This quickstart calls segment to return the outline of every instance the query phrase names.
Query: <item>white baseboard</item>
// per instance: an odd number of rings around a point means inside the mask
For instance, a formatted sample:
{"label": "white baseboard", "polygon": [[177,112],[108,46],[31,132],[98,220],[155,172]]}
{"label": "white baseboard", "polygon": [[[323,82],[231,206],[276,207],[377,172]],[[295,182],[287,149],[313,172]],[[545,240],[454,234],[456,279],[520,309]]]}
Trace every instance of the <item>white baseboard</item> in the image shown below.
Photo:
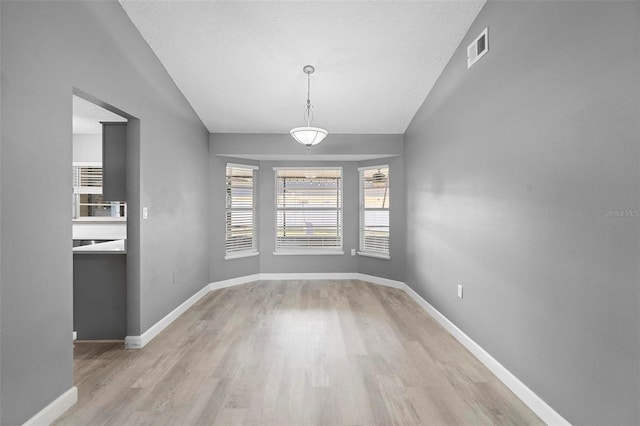
{"label": "white baseboard", "polygon": [[210,283],[208,286],[209,291],[213,291],[219,289],[226,288],[260,280],[261,278],[261,274],[254,274],[251,275],[220,281]]}
{"label": "white baseboard", "polygon": [[264,280],[335,280],[358,279],[359,273],[260,273],[260,279]]}
{"label": "white baseboard", "polygon": [[209,285],[207,285],[192,296],[152,326],[140,336],[125,336],[125,349],[141,349],[183,313],[186,311],[209,292]]}
{"label": "white baseboard", "polygon": [[424,299],[411,288],[403,282],[403,290],[427,312],[457,340],[464,346],[537,415],[548,425],[554,426],[556,425],[561,426],[570,425],[570,423],[566,420],[515,376],[446,317]]}
{"label": "white baseboard", "polygon": [[139,336],[134,335],[125,337],[125,349],[141,349],[177,318],[210,291],[226,288],[261,280],[305,280],[338,279],[359,279],[398,288],[398,282],[382,278],[379,278],[357,273],[260,273],[210,283],[172,311],[142,334]]}
{"label": "white baseboard", "polygon": [[143,344],[142,336],[138,336],[134,335],[135,336],[125,336],[125,349],[142,349],[142,347],[147,343]]}
{"label": "white baseboard", "polygon": [[[259,280],[360,280],[395,288],[404,289],[405,284],[403,282],[365,274],[357,273],[262,273],[238,278],[231,280],[227,280],[210,284],[212,290],[224,288],[233,285],[237,285]],[[226,285],[229,281],[233,284]]]}
{"label": "white baseboard", "polygon": [[364,274],[356,273],[261,273],[210,283],[209,286],[210,291],[216,290],[261,280],[351,280],[356,279],[396,288],[403,288],[404,283],[384,278],[376,277]]}
{"label": "white baseboard", "polygon": [[349,280],[356,279],[403,290],[479,360],[535,413],[548,425],[571,425],[567,421],[494,358],[453,323],[407,285],[403,282],[359,273],[260,273],[211,283],[187,300],[140,336],[126,336],[124,346],[128,349],[137,349],[143,347],[179,316],[206,294],[210,291],[226,288],[261,280],[320,280],[324,279],[343,280]]}
{"label": "white baseboard", "polygon": [[365,274],[357,274],[358,278],[357,279],[368,282],[389,287],[396,288],[404,290],[406,284],[403,282],[380,277],[373,276]]}
{"label": "white baseboard", "polygon": [[74,386],[65,392],[24,423],[23,426],[47,426],[51,424],[67,410],[77,402],[78,396],[77,387]]}

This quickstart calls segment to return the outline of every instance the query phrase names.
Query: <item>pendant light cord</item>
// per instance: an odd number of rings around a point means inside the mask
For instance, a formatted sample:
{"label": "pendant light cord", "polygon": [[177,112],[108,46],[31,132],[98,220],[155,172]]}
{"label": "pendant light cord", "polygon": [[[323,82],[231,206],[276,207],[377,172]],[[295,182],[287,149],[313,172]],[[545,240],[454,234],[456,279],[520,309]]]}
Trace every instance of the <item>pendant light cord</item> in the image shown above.
{"label": "pendant light cord", "polygon": [[310,150],[312,146],[316,145],[322,141],[328,134],[326,130],[321,128],[311,127],[313,119],[313,106],[311,102],[310,91],[311,93],[311,81],[310,74],[314,73],[315,69],[312,65],[306,65],[303,67],[303,71],[307,76],[307,93],[306,104],[303,105],[304,111],[304,118],[307,126],[293,128],[290,132],[291,136],[300,144],[306,146],[307,150]]}
{"label": "pendant light cord", "polygon": [[312,120],[312,116],[310,98],[310,73],[307,73],[308,81],[308,85],[307,102],[305,107],[306,109],[305,114],[305,118],[307,123],[307,127],[310,127],[310,124]]}

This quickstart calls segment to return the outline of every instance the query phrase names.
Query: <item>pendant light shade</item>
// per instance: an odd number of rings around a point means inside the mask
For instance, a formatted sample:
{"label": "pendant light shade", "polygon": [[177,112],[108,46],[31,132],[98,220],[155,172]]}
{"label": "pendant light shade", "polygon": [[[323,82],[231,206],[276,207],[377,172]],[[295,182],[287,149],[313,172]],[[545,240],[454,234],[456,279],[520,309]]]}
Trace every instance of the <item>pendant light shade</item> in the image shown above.
{"label": "pendant light shade", "polygon": [[308,147],[309,148],[314,145],[318,144],[326,137],[328,133],[325,129],[314,127],[297,127],[290,131],[291,136],[299,143]]}
{"label": "pendant light shade", "polygon": [[307,74],[308,82],[308,88],[307,99],[305,107],[305,121],[307,122],[307,126],[293,128],[290,131],[291,136],[299,143],[307,147],[308,151],[313,146],[319,144],[328,134],[327,130],[320,128],[310,126],[313,119],[312,106],[310,99],[310,76],[316,69],[310,65],[306,65],[303,69],[303,73]]}

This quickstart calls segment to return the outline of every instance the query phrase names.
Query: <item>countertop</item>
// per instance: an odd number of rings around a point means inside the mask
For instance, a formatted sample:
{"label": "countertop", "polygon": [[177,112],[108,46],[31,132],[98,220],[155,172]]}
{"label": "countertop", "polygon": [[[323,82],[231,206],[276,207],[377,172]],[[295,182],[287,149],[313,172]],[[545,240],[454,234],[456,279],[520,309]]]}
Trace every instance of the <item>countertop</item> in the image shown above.
{"label": "countertop", "polygon": [[116,240],[93,244],[80,246],[73,248],[73,254],[126,254],[126,240],[120,239],[121,240]]}

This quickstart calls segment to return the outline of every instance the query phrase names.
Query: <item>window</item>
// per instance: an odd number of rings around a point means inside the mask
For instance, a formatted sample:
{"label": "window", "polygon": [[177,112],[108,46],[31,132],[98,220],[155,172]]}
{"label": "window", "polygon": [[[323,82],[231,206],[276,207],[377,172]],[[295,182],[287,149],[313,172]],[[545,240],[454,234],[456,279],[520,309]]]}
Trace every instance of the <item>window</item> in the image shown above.
{"label": "window", "polygon": [[274,168],[276,181],[276,254],[342,254],[342,168]]}
{"label": "window", "polygon": [[226,167],[226,235],[225,239],[226,249],[225,259],[229,259],[257,255],[256,218],[256,182],[257,166],[233,164],[229,162]]}
{"label": "window", "polygon": [[102,164],[99,162],[73,162],[73,193],[72,216],[74,220],[81,220],[87,218],[91,218],[91,220],[101,220],[126,217],[126,202],[116,202],[104,201],[102,189],[103,181]]}
{"label": "window", "polygon": [[389,220],[389,165],[359,168],[360,202],[360,235],[359,254],[389,259],[389,237],[390,233]]}

